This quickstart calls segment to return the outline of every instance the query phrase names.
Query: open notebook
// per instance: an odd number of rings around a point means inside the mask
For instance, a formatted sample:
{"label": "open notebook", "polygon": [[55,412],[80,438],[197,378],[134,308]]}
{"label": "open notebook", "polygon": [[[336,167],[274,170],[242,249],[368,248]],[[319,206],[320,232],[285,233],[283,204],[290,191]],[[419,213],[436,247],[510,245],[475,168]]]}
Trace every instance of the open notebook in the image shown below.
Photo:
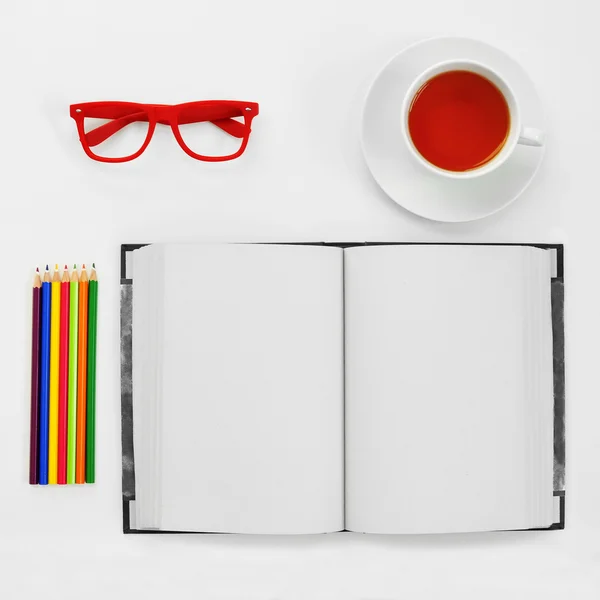
{"label": "open notebook", "polygon": [[553,321],[552,282],[557,280],[557,250],[523,245],[428,245],[155,244],[124,253],[122,296],[123,445],[125,530],[290,534],[326,533],[345,530],[370,533],[432,533],[561,527],[564,522],[564,396],[558,399],[556,423],[554,389],[562,379],[562,356],[553,366]]}

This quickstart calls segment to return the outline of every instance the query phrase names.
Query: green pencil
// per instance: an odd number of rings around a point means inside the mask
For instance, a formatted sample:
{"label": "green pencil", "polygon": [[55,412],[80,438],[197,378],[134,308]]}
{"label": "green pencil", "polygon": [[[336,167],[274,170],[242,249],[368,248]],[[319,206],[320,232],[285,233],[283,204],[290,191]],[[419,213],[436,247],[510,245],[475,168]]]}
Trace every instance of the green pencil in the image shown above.
{"label": "green pencil", "polygon": [[96,379],[96,356],[97,334],[98,290],[98,284],[95,264],[93,264],[89,282],[88,319],[88,355],[87,378],[87,400],[86,447],[86,468],[85,477],[86,483],[95,483],[95,437]]}
{"label": "green pencil", "polygon": [[77,379],[78,359],[78,312],[79,280],[76,265],[74,265],[70,281],[69,358],[68,381],[68,415],[67,438],[67,484],[75,484],[76,452]]}

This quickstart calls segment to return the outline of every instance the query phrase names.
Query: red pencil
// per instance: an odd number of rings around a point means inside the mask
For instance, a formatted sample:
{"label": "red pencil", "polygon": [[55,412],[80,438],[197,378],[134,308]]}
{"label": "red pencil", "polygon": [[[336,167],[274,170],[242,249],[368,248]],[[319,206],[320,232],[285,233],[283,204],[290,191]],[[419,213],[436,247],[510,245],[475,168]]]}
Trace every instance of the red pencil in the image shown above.
{"label": "red pencil", "polygon": [[86,437],[87,365],[87,344],[88,322],[88,297],[89,283],[84,264],[79,280],[79,311],[78,334],[78,370],[77,381],[78,385],[77,402],[76,452],[76,461],[75,484],[85,484]]}
{"label": "red pencil", "polygon": [[69,341],[69,317],[70,279],[67,266],[65,264],[61,284],[60,329],[59,379],[58,425],[58,461],[57,484],[67,484],[67,426],[68,404]]}

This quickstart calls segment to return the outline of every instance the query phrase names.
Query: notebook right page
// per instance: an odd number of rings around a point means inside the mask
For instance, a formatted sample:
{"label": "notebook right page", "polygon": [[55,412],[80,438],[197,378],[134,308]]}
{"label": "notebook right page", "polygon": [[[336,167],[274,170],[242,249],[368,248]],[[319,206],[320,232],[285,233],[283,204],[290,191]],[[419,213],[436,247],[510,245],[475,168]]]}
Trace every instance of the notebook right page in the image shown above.
{"label": "notebook right page", "polygon": [[345,250],[345,295],[346,529],[375,533],[435,533],[547,527],[552,523],[553,415],[550,284],[550,259],[547,251],[529,247],[494,246],[401,245],[356,247]]}

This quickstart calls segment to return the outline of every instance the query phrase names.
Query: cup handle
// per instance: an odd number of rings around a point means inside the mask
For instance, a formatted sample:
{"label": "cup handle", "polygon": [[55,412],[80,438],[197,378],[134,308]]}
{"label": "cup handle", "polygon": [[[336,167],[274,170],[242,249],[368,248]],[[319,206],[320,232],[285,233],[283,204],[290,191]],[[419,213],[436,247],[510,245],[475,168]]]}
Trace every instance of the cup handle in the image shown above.
{"label": "cup handle", "polygon": [[518,141],[519,144],[525,145],[529,146],[540,147],[544,145],[544,140],[545,136],[544,132],[538,129],[529,127],[524,127],[521,131]]}

